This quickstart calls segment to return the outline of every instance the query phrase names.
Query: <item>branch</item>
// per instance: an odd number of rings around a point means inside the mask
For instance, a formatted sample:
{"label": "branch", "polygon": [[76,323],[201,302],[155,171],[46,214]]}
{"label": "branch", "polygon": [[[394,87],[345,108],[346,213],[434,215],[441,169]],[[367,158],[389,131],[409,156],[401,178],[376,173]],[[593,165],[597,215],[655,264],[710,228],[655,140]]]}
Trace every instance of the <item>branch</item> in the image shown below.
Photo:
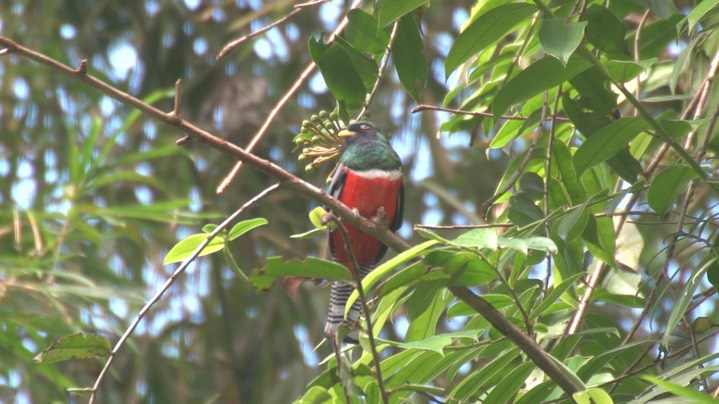
{"label": "branch", "polygon": [[[354,212],[336,199],[330,196],[319,188],[307,182],[269,161],[256,156],[242,148],[196,126],[180,117],[170,113],[166,113],[84,72],[79,71],[23,46],[8,38],[0,36],[0,44],[6,47],[6,51],[0,50],[0,54],[14,53],[37,62],[74,79],[80,80],[108,96],[178,129],[196,140],[201,141],[220,152],[237,159],[272,177],[281,184],[318,203],[325,206],[344,221],[353,225],[362,231],[376,238],[395,251],[407,250],[410,246],[385,226],[375,224],[371,219],[356,216]],[[480,296],[476,296],[467,287],[450,287],[452,292],[490,322],[497,329],[511,340],[541,369],[566,392],[572,393],[583,389],[566,376],[549,355]]]}
{"label": "branch", "polygon": [[310,2],[295,5],[293,11],[276,21],[260,29],[251,33],[231,42],[223,48],[216,58],[218,60],[223,58],[232,51],[232,50],[248,40],[257,36],[277,26],[282,24],[306,8],[324,3],[330,0],[315,0]]}
{"label": "branch", "polygon": [[120,338],[111,352],[101,371],[97,377],[93,386],[91,395],[89,400],[89,404],[94,404],[99,387],[111,365],[116,355],[148,312],[152,308],[175,281],[198,256],[209,243],[213,239],[231,223],[242,213],[261,199],[279,188],[280,183],[277,183],[267,188],[245,203],[231,215],[215,228],[195,250],[191,256],[181,263],[181,264],[171,275],[157,292],[150,299],[139,312]]}
{"label": "branch", "polygon": [[[473,111],[469,111],[436,106],[421,104],[412,109],[411,112],[414,113],[424,111],[435,111],[448,112],[454,114],[475,116],[491,118],[495,118],[495,116],[489,112]],[[527,121],[528,117],[510,115],[503,115],[496,118],[498,119]],[[569,118],[555,116],[552,120],[569,122]]]}
{"label": "branch", "polygon": [[[311,61],[302,72],[298,78],[272,109],[260,128],[256,133],[246,148],[246,152],[251,153],[267,131],[269,127],[280,111],[293,95],[297,92],[300,87],[315,69],[316,65]],[[221,194],[230,184],[242,166],[243,160],[240,159],[226,176],[225,176],[216,190],[217,194]],[[348,23],[348,19],[346,15],[328,38],[328,43],[331,43],[344,29]],[[357,8],[362,0],[355,0],[349,9]]]}
{"label": "branch", "polygon": [[513,342],[548,376],[562,389],[569,394],[585,390],[585,386],[581,385],[571,378],[567,376],[564,372],[557,364],[534,340],[529,337],[520,329],[508,320],[488,302],[475,294],[466,287],[455,287],[453,286],[448,288],[456,296],[479,313],[500,332]]}

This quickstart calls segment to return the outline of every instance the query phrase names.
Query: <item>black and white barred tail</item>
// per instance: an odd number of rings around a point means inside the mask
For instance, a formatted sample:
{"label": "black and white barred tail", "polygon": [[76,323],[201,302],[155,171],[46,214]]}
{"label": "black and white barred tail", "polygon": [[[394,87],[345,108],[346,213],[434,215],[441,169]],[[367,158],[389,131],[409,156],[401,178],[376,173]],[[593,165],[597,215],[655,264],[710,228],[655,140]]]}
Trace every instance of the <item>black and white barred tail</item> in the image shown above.
{"label": "black and white barred tail", "polygon": [[[324,331],[328,339],[334,339],[339,330],[339,326],[343,323],[354,324],[358,323],[362,312],[360,299],[356,299],[349,312],[346,320],[344,314],[347,301],[350,295],[354,289],[352,285],[344,282],[334,281],[331,286],[328,316]],[[359,343],[359,330],[356,328],[349,331],[344,339],[344,343]],[[360,268],[360,279],[363,279],[375,267],[373,266]]]}

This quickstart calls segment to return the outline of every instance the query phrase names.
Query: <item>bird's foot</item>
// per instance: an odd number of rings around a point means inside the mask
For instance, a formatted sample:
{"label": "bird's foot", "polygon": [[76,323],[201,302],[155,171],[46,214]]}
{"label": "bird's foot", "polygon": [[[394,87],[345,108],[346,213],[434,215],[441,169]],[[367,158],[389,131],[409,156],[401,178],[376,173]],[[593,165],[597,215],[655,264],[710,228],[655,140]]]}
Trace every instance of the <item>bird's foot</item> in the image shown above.
{"label": "bird's foot", "polygon": [[388,227],[387,218],[387,214],[385,208],[382,206],[380,206],[375,213],[371,218],[371,221],[379,228],[380,228],[384,229]]}

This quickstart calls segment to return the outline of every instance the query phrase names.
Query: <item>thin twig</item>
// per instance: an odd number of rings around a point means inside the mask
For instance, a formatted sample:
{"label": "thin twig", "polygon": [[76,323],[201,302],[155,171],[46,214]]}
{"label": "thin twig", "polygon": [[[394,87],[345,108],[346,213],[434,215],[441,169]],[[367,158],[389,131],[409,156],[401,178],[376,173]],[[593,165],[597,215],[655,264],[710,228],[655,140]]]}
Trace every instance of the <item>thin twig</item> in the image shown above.
{"label": "thin twig", "polygon": [[371,91],[367,95],[364,103],[361,109],[357,117],[361,119],[367,110],[378,88],[384,73],[386,66],[388,62],[391,49],[398,29],[399,21],[398,19],[393,25],[388,42],[378,68],[378,73],[375,82]]}
{"label": "thin twig", "polygon": [[218,60],[223,58],[237,47],[248,40],[257,36],[271,29],[284,23],[297,14],[306,8],[324,3],[330,0],[316,0],[305,3],[295,5],[293,11],[276,21],[260,29],[231,42],[223,48],[216,58]]}
{"label": "thin twig", "polygon": [[[310,62],[305,68],[297,79],[272,109],[261,126],[245,149],[250,154],[262,138],[280,111],[289,100],[297,91],[314,70],[316,66],[314,62]],[[216,190],[216,194],[221,194],[230,184],[241,168],[243,161],[239,160],[234,166],[228,174],[223,179]],[[346,15],[335,29],[328,39],[328,43],[331,43],[344,29],[348,23],[348,19]],[[362,0],[355,0],[349,9],[357,8]]]}
{"label": "thin twig", "polygon": [[[470,111],[462,110],[443,107],[421,104],[413,108],[410,112],[414,113],[424,111],[435,111],[448,112],[453,114],[485,117],[492,118],[496,117],[491,112]],[[511,115],[503,115],[496,118],[500,119],[525,121],[530,118]],[[554,120],[558,121],[569,122],[570,120],[565,117],[560,117],[556,116]]]}
{"label": "thin twig", "polygon": [[266,196],[280,187],[281,183],[275,183],[267,188],[245,203],[211,232],[207,236],[205,240],[195,249],[192,255],[181,263],[179,267],[175,270],[156,293],[150,298],[125,331],[112,350],[104,366],[96,379],[92,389],[92,393],[89,400],[89,404],[94,402],[100,385],[108,371],[116,355],[134,331],[140,322],[154,305],[184,271],[197,257],[210,242],[215,237],[237,218],[240,214]]}
{"label": "thin twig", "polygon": [[[644,26],[651,11],[652,10],[648,8],[643,15],[638,25],[633,43],[634,47],[634,61],[637,62],[640,60],[640,42],[641,32]],[[640,97],[641,85],[641,74],[636,76],[636,82],[635,97],[638,98]],[[638,110],[634,109],[634,116],[638,116]]]}
{"label": "thin twig", "polygon": [[480,213],[486,218],[490,208],[495,201],[499,199],[502,195],[512,189],[517,181],[523,173],[527,165],[531,160],[540,138],[539,134],[536,134],[533,141],[527,150],[525,157],[517,169],[508,180],[503,188],[497,191],[494,195],[484,202],[480,208]]}

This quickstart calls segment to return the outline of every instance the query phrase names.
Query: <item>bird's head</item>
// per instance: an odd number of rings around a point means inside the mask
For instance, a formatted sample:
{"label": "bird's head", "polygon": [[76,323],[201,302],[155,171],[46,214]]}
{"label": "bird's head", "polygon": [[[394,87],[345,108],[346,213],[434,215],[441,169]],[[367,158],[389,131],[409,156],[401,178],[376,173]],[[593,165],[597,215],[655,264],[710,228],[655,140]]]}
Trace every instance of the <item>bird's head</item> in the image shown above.
{"label": "bird's head", "polygon": [[366,121],[356,121],[349,124],[345,130],[339,131],[338,136],[343,139],[348,147],[355,143],[363,141],[365,142],[369,140],[376,140],[387,141],[386,137],[372,122]]}

